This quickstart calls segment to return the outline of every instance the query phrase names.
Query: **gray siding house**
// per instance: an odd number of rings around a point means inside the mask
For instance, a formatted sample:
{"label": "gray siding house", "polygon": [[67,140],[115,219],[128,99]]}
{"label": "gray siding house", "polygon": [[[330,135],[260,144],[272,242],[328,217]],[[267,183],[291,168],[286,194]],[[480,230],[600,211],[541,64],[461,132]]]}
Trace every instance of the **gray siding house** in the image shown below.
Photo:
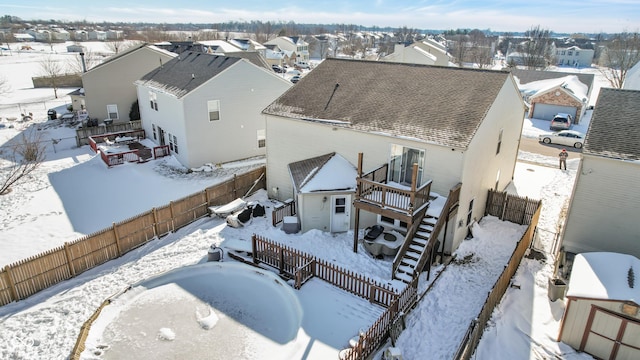
{"label": "gray siding house", "polygon": [[261,110],[292,86],[293,84],[270,70],[239,57],[220,56],[197,52],[184,52],[177,57],[143,76],[136,82],[143,129],[150,138],[159,145],[168,145],[172,153],[184,167],[195,168],[207,164],[216,164],[264,155],[266,142],[265,120]]}
{"label": "gray siding house", "polygon": [[[446,233],[440,244],[444,252],[451,253],[468,233],[468,227],[482,217],[489,188],[503,190],[512,179],[524,115],[522,99],[511,74],[507,72],[372,61],[363,61],[328,58],[264,110],[267,124],[267,183],[271,196],[283,201],[290,198],[297,200],[301,228],[335,232],[354,230],[355,238],[359,229],[376,224],[404,231],[420,221],[429,199],[448,197],[456,189],[451,197],[456,205],[438,212],[435,216],[447,223],[438,237]],[[357,169],[358,176],[350,181],[342,181],[334,170],[334,176],[315,184],[312,192],[306,185],[336,165],[334,158],[342,169]],[[383,199],[373,200],[365,197],[384,194]]]}
{"label": "gray siding house", "polygon": [[562,237],[562,246],[566,252],[574,254],[593,251],[622,253],[640,257],[640,186],[640,91],[603,88],[600,92],[584,144],[582,157]]}

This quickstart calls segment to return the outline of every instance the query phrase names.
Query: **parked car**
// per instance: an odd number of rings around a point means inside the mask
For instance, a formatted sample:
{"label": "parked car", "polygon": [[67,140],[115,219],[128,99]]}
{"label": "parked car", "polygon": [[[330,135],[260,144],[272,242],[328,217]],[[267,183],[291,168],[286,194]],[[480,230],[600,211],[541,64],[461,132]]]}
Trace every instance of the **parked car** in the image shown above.
{"label": "parked car", "polygon": [[573,121],[571,114],[561,113],[556,114],[550,124],[550,129],[553,130],[565,130],[570,129],[571,125]]}
{"label": "parked car", "polygon": [[299,61],[295,63],[295,67],[296,66],[302,69],[309,69],[310,67],[310,66],[307,62],[303,61]]}
{"label": "parked car", "polygon": [[278,65],[274,65],[276,64],[272,65],[272,69],[277,73],[284,73],[285,71],[285,69],[284,69]]}
{"label": "parked car", "polygon": [[539,135],[539,141],[540,141],[546,144],[558,144],[567,146],[571,146],[577,148],[582,148],[584,140],[585,135],[580,132],[572,130],[563,130],[556,133]]}
{"label": "parked car", "polygon": [[292,83],[296,83],[302,78],[298,75],[293,76],[290,80]]}

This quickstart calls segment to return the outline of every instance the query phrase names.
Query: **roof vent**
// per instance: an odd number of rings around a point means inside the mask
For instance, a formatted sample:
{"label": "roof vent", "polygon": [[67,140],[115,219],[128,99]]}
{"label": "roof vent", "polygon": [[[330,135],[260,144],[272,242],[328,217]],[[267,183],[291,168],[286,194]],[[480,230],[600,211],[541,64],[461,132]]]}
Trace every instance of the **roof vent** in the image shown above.
{"label": "roof vent", "polygon": [[195,79],[195,75],[193,72],[191,75],[192,80],[193,79]]}

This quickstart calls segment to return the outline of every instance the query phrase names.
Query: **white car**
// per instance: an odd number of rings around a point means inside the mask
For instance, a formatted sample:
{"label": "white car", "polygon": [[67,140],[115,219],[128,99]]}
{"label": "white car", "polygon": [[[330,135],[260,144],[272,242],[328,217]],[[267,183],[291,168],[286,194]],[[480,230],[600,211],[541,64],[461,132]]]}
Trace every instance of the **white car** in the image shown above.
{"label": "white car", "polygon": [[558,144],[567,146],[571,146],[577,148],[582,148],[584,140],[585,135],[580,132],[572,130],[563,130],[556,133],[546,134],[539,135],[539,141],[540,141],[546,144]]}

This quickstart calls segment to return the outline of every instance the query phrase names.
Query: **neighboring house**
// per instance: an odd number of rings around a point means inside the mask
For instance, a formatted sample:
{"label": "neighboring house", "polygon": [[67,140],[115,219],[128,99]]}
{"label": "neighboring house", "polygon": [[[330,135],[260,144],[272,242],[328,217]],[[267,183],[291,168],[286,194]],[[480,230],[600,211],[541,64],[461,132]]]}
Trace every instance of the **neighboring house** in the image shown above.
{"label": "neighboring house", "polygon": [[266,55],[266,47],[258,42],[253,40],[249,38],[236,38],[234,39],[229,39],[228,42],[233,45],[245,51],[253,52],[257,52],[264,56]]}
{"label": "neighboring house", "polygon": [[121,30],[107,30],[106,33],[107,40],[122,40],[124,36],[124,32]]}
{"label": "neighboring house", "polygon": [[[448,220],[442,228],[446,234],[441,243],[444,252],[450,254],[468,234],[469,226],[483,216],[489,188],[503,190],[513,177],[524,113],[523,102],[512,76],[509,72],[441,67],[374,61],[363,61],[328,58],[262,112],[267,115],[267,178],[270,195],[282,201],[292,198],[298,203],[301,228],[337,232],[369,226],[378,223],[405,231],[421,220],[430,195],[437,194],[448,198],[453,189],[458,189],[450,206],[444,208],[440,218]],[[334,181],[341,175],[331,171],[335,176],[311,190],[304,186],[314,180],[324,168],[321,164],[338,155],[364,174],[347,184]],[[382,193],[387,195],[374,201],[366,197]],[[354,231],[355,244],[360,232]]]}
{"label": "neighboring house", "polygon": [[85,103],[84,89],[80,88],[68,94],[70,97],[73,111],[83,110],[86,108]]}
{"label": "neighboring house", "polygon": [[35,41],[35,37],[32,34],[22,33],[16,33],[12,35],[14,37],[16,41],[21,42]]}
{"label": "neighboring house", "polygon": [[264,44],[265,46],[270,45],[277,45],[279,49],[283,51],[290,59],[289,65],[293,65],[297,62],[308,62],[309,58],[309,54],[308,43],[304,41],[301,37],[295,36],[288,37],[286,36],[279,36],[269,41]]}
{"label": "neighboring house", "polygon": [[73,34],[73,36],[74,40],[79,41],[89,41],[88,32],[84,30],[76,30]]}
{"label": "neighboring house", "polygon": [[573,267],[573,271],[568,287],[566,308],[561,323],[558,339],[579,351],[593,355],[599,359],[640,359],[640,276],[640,260],[632,255],[603,252],[594,252],[577,255]]}
{"label": "neighboring house", "polygon": [[266,49],[265,54],[265,58],[268,64],[271,65],[283,66],[290,63],[290,59],[275,43],[270,45],[265,45]]}
{"label": "neighboring house", "polygon": [[396,44],[394,48],[394,52],[380,59],[382,61],[398,62],[428,65],[449,66],[450,57],[443,45],[429,39],[423,39],[425,40],[415,42],[406,46],[401,43]]}
{"label": "neighboring house", "polygon": [[628,70],[623,83],[623,89],[640,90],[640,61],[635,64],[632,68]]}
{"label": "neighboring house", "polygon": [[69,32],[61,28],[52,28],[51,31],[52,40],[59,42],[72,40]]}
{"label": "neighboring house", "polygon": [[265,154],[266,139],[265,120],[260,111],[293,85],[269,69],[257,66],[245,59],[238,57],[217,56],[198,52],[186,52],[143,76],[136,82],[142,123],[147,136],[159,145],[168,145],[178,161],[188,168],[200,167],[205,164],[217,164]]}
{"label": "neighboring house", "polygon": [[582,154],[562,236],[562,247],[565,252],[573,254],[597,251],[625,253],[640,258],[640,223],[638,213],[640,206],[640,131],[640,91],[602,88],[599,95],[585,139]]}
{"label": "neighboring house", "polygon": [[323,34],[319,35],[311,35],[306,38],[307,43],[308,41],[309,55],[310,59],[314,59],[318,60],[325,59],[330,53],[331,55],[333,49],[337,48],[338,44],[338,39],[335,35],[329,34]]}
{"label": "neighboring house", "polygon": [[134,82],[150,71],[174,58],[176,55],[158,48],[152,45],[143,44],[128,49],[113,56],[82,74],[82,81],[85,92],[85,105],[91,118],[104,119],[110,119],[116,122],[130,121],[129,114],[132,106],[137,100],[137,94]]}
{"label": "neighboring house", "polygon": [[89,40],[103,41],[107,39],[107,35],[105,31],[97,30],[92,30],[88,32],[88,36]]}
{"label": "neighboring house", "polygon": [[528,117],[550,121],[557,113],[567,113],[573,116],[575,123],[579,123],[587,107],[591,94],[594,78],[594,74],[577,74],[561,72],[531,70],[511,69],[524,99],[529,106]]}
{"label": "neighboring house", "polygon": [[565,48],[557,48],[555,52],[556,65],[561,66],[586,67],[590,67],[593,61],[595,51],[592,49],[582,49],[577,46],[572,46]]}

